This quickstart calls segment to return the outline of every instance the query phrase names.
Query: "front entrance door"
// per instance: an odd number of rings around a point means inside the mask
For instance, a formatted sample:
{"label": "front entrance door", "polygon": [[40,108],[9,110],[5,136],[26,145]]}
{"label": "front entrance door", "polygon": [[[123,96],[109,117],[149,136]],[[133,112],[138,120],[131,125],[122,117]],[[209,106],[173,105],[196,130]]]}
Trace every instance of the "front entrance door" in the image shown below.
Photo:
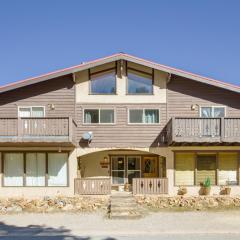
{"label": "front entrance door", "polygon": [[120,185],[125,183],[125,156],[112,156],[111,159],[111,168],[112,174],[111,172],[112,178],[112,184]]}
{"label": "front entrance door", "polygon": [[158,177],[158,158],[154,156],[148,156],[150,157],[146,156],[146,158],[144,155],[142,163],[142,169],[143,177],[146,178],[153,178]]}
{"label": "front entrance door", "polygon": [[112,184],[117,185],[121,185],[127,183],[132,184],[132,179],[135,178],[139,178],[140,176],[140,171],[141,173],[140,166],[141,158],[140,156],[132,155],[125,155],[123,156],[111,156],[111,170],[112,180]]}

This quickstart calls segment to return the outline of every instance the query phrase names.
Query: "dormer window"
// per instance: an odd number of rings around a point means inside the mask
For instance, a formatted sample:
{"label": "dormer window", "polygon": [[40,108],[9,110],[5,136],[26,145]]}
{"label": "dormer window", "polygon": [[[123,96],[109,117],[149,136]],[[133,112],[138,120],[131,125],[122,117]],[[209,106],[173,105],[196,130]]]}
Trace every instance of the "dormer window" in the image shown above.
{"label": "dormer window", "polygon": [[150,73],[139,70],[132,68],[128,67],[127,70],[127,93],[130,94],[136,94],[136,95],[140,94],[144,95],[145,94],[153,94],[153,71]]}
{"label": "dormer window", "polygon": [[111,68],[95,72],[91,72],[91,70],[89,70],[90,88],[90,94],[98,94],[107,95],[116,94],[116,67]]}

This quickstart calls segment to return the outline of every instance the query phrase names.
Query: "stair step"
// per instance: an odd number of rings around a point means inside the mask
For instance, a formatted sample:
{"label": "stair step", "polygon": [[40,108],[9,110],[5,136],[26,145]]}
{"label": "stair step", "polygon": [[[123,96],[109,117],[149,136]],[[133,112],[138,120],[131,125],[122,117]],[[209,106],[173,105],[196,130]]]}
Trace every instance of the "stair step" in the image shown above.
{"label": "stair step", "polygon": [[131,199],[134,197],[130,196],[111,196],[112,199]]}
{"label": "stair step", "polygon": [[144,212],[141,207],[139,207],[135,200],[135,199],[132,194],[133,193],[115,193],[111,195],[111,196],[109,204],[109,217],[112,219],[136,219],[141,218],[144,214],[145,216]]}
{"label": "stair step", "polygon": [[128,211],[137,211],[139,210],[135,207],[117,207],[111,206],[111,212],[115,212]]}
{"label": "stair step", "polygon": [[133,203],[131,202],[135,203],[137,202],[133,199],[111,199],[111,202],[125,203]]}
{"label": "stair step", "polygon": [[135,203],[135,199],[131,198],[127,197],[129,198],[121,198],[123,197],[119,198],[121,197],[118,198],[114,197],[116,198],[111,198],[111,201],[123,201],[121,202],[134,201]]}
{"label": "stair step", "polygon": [[115,215],[111,215],[110,218],[113,219],[125,220],[130,219],[139,219],[143,216],[139,214],[133,215],[121,215],[113,214]]}
{"label": "stair step", "polygon": [[120,207],[127,208],[138,208],[138,205],[135,203],[121,204],[112,202],[111,204],[111,208],[122,208]]}

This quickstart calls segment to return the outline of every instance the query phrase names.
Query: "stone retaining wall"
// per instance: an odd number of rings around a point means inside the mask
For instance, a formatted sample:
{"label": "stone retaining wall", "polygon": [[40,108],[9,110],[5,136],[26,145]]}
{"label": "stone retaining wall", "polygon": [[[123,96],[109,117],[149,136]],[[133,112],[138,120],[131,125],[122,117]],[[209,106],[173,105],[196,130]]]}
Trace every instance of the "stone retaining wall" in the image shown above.
{"label": "stone retaining wall", "polygon": [[193,210],[201,210],[213,208],[239,208],[240,210],[240,196],[236,197],[226,196],[198,196],[194,197],[184,196],[169,197],[157,196],[135,196],[137,203],[143,206],[144,206],[157,209],[180,209],[178,208]]}
{"label": "stone retaining wall", "polygon": [[12,213],[29,212],[57,212],[61,211],[78,212],[85,212],[94,211],[102,209],[106,210],[108,206],[109,196],[89,197],[83,196],[85,197],[54,197],[56,198],[45,197],[42,199],[35,199],[13,198],[8,198],[0,199],[0,214]]}

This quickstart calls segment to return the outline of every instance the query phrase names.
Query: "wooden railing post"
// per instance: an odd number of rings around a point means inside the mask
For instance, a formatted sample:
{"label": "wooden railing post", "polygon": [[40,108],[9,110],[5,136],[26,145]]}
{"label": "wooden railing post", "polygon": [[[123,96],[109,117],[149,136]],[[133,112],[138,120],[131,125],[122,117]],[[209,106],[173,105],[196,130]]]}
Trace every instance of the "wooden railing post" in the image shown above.
{"label": "wooden railing post", "polygon": [[221,142],[224,142],[225,136],[225,118],[223,117],[221,117],[220,122],[221,130],[220,131],[220,135],[221,137],[220,138]]}
{"label": "wooden railing post", "polygon": [[172,117],[172,123],[171,130],[172,138],[172,142],[175,142],[175,138],[176,136],[175,132],[176,128],[176,124],[175,117]]}
{"label": "wooden railing post", "polygon": [[23,134],[22,124],[22,120],[23,119],[19,118],[17,120],[17,136],[19,139],[22,138]]}
{"label": "wooden railing post", "polygon": [[72,125],[73,121],[73,120],[71,116],[69,116],[68,122],[69,120],[68,125],[68,131],[69,141],[71,142],[72,141],[73,127],[73,123]]}

